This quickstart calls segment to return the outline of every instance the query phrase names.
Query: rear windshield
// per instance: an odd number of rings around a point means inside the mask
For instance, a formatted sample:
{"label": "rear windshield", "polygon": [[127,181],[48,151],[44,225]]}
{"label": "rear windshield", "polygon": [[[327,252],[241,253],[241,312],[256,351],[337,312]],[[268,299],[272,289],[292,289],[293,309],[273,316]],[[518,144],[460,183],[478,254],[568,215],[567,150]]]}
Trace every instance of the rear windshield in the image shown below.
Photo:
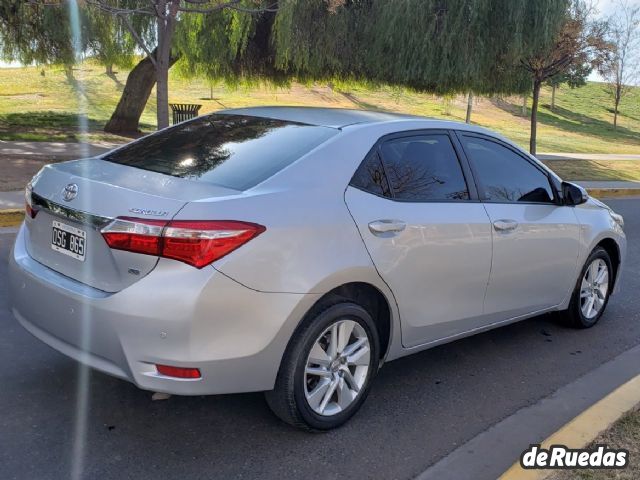
{"label": "rear windshield", "polygon": [[267,179],[337,133],[336,129],[273,119],[239,115],[211,114],[173,127],[149,136],[109,153],[103,159],[113,162],[164,174],[198,180],[238,190],[246,190]]}

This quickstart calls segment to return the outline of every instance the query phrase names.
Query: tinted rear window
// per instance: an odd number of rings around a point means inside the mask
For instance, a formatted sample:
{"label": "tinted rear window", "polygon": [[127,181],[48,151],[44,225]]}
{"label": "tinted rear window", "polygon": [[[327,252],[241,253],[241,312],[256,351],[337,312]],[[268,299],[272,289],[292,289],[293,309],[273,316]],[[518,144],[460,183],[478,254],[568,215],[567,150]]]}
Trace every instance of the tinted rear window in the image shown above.
{"label": "tinted rear window", "polygon": [[238,190],[246,190],[267,179],[337,133],[336,129],[265,118],[237,115],[213,114],[184,123],[147,137],[107,154],[104,159],[112,162],[179,177],[194,179]]}

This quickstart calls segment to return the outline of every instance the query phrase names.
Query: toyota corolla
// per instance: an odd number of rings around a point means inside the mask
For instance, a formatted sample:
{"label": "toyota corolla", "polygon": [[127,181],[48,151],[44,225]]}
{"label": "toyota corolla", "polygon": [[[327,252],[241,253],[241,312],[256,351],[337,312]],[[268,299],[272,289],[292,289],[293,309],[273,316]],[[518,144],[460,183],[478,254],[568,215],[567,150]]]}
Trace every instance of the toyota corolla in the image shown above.
{"label": "toyota corolla", "polygon": [[465,124],[393,114],[333,109],[267,107],[227,110],[175,125],[98,157],[48,165],[35,176],[26,189],[26,219],[19,231],[10,260],[10,297],[14,316],[34,336],[70,357],[150,391],[186,395],[265,391],[268,404],[286,422],[312,430],[327,430],[346,422],[361,406],[382,363],[449,341],[547,312],[558,312],[569,324],[580,328],[593,327],[603,314],[610,296],[618,287],[626,249],[622,217],[577,186],[561,180],[537,160],[495,133]]}

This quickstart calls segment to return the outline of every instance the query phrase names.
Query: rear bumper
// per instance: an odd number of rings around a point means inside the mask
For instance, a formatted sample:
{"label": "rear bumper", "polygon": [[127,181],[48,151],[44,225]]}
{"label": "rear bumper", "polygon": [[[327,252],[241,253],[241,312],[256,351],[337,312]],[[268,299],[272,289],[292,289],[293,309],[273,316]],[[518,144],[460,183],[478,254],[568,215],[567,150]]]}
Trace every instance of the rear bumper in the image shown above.
{"label": "rear bumper", "polygon": [[[281,359],[289,339],[299,320],[319,295],[264,293],[244,287],[210,267],[199,270],[171,260],[161,260],[153,272],[122,291],[111,294],[90,287],[57,273],[32,259],[26,251],[24,233],[21,227],[9,263],[9,288],[12,313],[25,329],[48,345],[78,361],[109,374],[129,380],[143,389],[182,395],[216,394],[268,390],[273,387]],[[200,368],[201,379],[177,379],[157,374],[154,364]]]}

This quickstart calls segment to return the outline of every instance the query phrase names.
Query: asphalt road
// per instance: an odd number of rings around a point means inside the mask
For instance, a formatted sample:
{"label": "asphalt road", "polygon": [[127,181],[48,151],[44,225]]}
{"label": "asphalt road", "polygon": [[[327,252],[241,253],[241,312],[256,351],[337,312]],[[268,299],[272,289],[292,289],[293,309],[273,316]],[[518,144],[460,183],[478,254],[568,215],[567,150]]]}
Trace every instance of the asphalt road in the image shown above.
{"label": "asphalt road", "polygon": [[461,444],[522,407],[530,405],[640,342],[640,248],[640,200],[611,200],[609,204],[625,216],[629,247],[623,291],[612,299],[605,315],[595,328],[584,331],[569,330],[545,315],[392,362],[383,368],[362,411],[340,430],[322,434],[308,434],[291,429],[272,416],[259,393],[210,397],[173,397],[167,401],[151,402],[150,395],[128,383],[91,371],[86,389],[87,417],[82,421],[82,402],[78,402],[79,366],[28,335],[8,313],[6,259],[13,235],[0,235],[0,437],[0,476],[4,479],[69,479],[72,471],[81,472],[83,478],[117,479],[224,478],[306,478],[310,479],[357,478],[411,478]]}

